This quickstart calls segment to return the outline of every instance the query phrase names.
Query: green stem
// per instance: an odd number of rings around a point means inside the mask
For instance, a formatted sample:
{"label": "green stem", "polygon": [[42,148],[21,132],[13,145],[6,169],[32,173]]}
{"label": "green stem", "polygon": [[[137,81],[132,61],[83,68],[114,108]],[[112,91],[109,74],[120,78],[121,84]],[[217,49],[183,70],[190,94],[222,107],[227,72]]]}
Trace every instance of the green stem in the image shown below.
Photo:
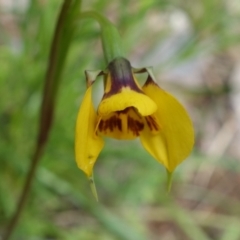
{"label": "green stem", "polygon": [[101,35],[102,43],[105,59],[107,64],[117,57],[124,57],[124,53],[121,38],[118,31],[112,22],[109,21],[109,20],[99,13],[95,11],[86,11],[82,13],[80,17],[81,19],[86,18],[92,18],[96,20],[100,25],[101,29]]}
{"label": "green stem", "polygon": [[22,192],[17,204],[16,209],[9,222],[4,235],[3,236],[2,240],[6,240],[10,239],[14,231],[17,226],[19,219],[24,208],[26,204],[26,202],[28,198],[29,192],[31,188],[32,182],[34,178],[37,167],[43,151],[44,145],[42,145],[36,147],[34,154],[31,160],[31,163],[29,169]]}
{"label": "green stem", "polygon": [[167,174],[167,187],[166,185],[167,189],[167,193],[170,193],[171,189],[172,183],[173,172],[169,172],[166,168]]}
{"label": "green stem", "polygon": [[[31,161],[25,182],[24,186],[19,199],[16,205],[16,209],[10,220],[8,224],[2,240],[9,240],[17,226],[18,222],[26,204],[34,177],[43,152],[45,146],[47,142],[49,134],[52,124],[55,103],[59,81],[66,57],[68,47],[70,44],[71,36],[66,43],[65,50],[61,52],[63,41],[64,43],[64,36],[63,32],[67,29],[64,28],[69,17],[69,13],[71,9],[71,5],[74,1],[65,0],[62,6],[56,25],[54,35],[52,40],[48,66],[45,78],[45,84],[43,92],[43,98],[41,106],[39,128],[38,133],[38,137],[36,141],[36,146]],[[77,0],[74,5],[80,5],[80,0]],[[63,58],[58,57],[61,55]]]}

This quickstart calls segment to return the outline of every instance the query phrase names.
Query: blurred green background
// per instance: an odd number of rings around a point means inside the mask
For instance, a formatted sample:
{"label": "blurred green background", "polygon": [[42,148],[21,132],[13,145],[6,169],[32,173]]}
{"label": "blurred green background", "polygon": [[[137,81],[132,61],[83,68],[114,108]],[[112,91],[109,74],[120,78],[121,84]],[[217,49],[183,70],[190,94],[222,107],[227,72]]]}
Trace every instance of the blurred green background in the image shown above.
{"label": "blurred green background", "polygon": [[[83,9],[94,9],[104,14],[115,23],[121,33],[128,57],[134,67],[153,66],[159,85],[179,98],[188,110],[194,123],[196,134],[195,149],[191,155],[175,172],[171,194],[167,196],[165,192],[166,176],[165,171],[141,146],[138,141],[121,142],[108,139],[95,167],[95,177],[100,203],[96,203],[92,195],[85,175],[77,168],[74,158],[74,131],[77,112],[86,87],[84,75],[84,70],[104,69],[105,65],[99,37],[99,27],[94,21],[85,20],[81,23],[70,48],[59,91],[53,127],[32,188],[27,205],[12,239],[19,240],[142,240],[146,239],[155,240],[161,239],[168,240],[240,240],[240,234],[240,109],[240,2],[236,0],[156,0],[128,1],[90,0],[83,2]],[[56,20],[62,1],[56,0],[0,0],[0,235],[13,213],[25,179],[37,134],[39,111],[51,40]],[[101,87],[101,80],[95,90]]]}

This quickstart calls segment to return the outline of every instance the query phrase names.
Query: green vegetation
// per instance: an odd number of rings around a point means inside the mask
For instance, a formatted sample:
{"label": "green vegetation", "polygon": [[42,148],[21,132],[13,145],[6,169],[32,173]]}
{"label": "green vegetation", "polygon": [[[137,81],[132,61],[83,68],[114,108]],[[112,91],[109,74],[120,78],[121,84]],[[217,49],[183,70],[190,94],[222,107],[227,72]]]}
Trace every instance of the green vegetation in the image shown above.
{"label": "green vegetation", "polygon": [[[119,29],[129,59],[134,67],[154,66],[154,70],[161,86],[180,98],[189,111],[194,123],[196,132],[196,143],[194,152],[184,163],[179,166],[173,178],[173,186],[170,194],[166,195],[166,174],[164,168],[148,155],[137,141],[120,142],[108,138],[95,167],[95,181],[98,191],[100,203],[96,203],[92,195],[85,175],[77,168],[74,157],[74,133],[76,117],[83,94],[86,88],[84,71],[106,68],[99,37],[99,26],[92,20],[84,20],[77,24],[77,30],[73,36],[71,32],[63,37],[62,48],[72,39],[64,69],[60,62],[58,66],[62,73],[51,132],[38,168],[26,206],[12,239],[19,240],[80,240],[140,240],[144,239],[185,240],[240,240],[240,203],[239,180],[240,176],[239,127],[239,106],[236,102],[239,94],[239,75],[235,74],[240,61],[240,32],[239,28],[240,4],[236,1],[197,0],[193,1],[174,0],[114,1],[103,0],[95,1],[83,1],[83,10],[93,9],[105,14]],[[0,1],[0,155],[0,237],[4,231],[14,211],[24,183],[36,142],[44,82],[48,64],[50,47],[58,15],[62,4],[60,0],[42,1],[30,1],[24,6],[22,1],[16,1],[11,7],[8,1]],[[102,86],[99,80],[99,86],[95,87],[96,97]]]}

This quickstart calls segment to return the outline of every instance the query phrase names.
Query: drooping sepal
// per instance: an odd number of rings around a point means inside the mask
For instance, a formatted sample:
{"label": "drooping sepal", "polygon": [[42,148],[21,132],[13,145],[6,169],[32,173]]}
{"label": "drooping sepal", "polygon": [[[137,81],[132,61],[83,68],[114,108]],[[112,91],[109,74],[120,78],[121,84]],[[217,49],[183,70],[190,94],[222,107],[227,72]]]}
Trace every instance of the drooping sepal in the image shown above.
{"label": "drooping sepal", "polygon": [[97,115],[94,109],[92,101],[92,85],[87,90],[84,97],[78,113],[76,126],[75,145],[75,149],[76,161],[79,168],[89,177],[91,177],[94,164],[95,164],[96,160],[104,145],[103,139],[97,135],[95,131],[95,127],[97,123]]}
{"label": "drooping sepal", "polygon": [[149,74],[148,78],[142,89],[143,89],[144,93],[148,96],[157,104],[158,108],[155,114],[154,114],[159,121],[161,128],[159,134],[153,135],[146,131],[142,131],[140,138],[141,141],[146,150],[157,160],[164,165],[169,172],[173,172],[176,167],[189,155],[193,147],[194,141],[194,132],[193,128],[192,123],[186,111],[182,105],[171,95],[159,87],[153,80],[151,76],[153,74]]}

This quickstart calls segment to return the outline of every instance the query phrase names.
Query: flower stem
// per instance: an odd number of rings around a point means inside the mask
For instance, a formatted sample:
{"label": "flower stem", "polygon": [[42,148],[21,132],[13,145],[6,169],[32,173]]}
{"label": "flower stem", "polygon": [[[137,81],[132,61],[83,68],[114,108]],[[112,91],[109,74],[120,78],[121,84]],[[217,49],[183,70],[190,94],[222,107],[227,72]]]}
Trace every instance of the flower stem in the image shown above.
{"label": "flower stem", "polygon": [[167,184],[166,189],[167,187],[167,193],[170,193],[171,189],[172,183],[173,172],[169,172],[166,168],[167,174]]}
{"label": "flower stem", "polygon": [[89,177],[89,179],[90,187],[93,195],[98,203],[99,200],[98,199],[98,196],[95,184],[94,179],[93,173],[91,177]]}
{"label": "flower stem", "polygon": [[41,146],[37,146],[33,156],[31,160],[31,162],[27,176],[25,182],[24,187],[21,193],[21,195],[18,201],[16,209],[6,229],[5,234],[2,239],[2,240],[6,240],[10,239],[17,225],[22,212],[25,206],[31,187],[39,161],[41,157],[44,146],[42,144]]}
{"label": "flower stem", "polygon": [[[8,224],[4,235],[2,240],[9,240],[11,237],[17,225],[22,212],[26,204],[33,180],[45,146],[47,142],[52,123],[54,113],[54,109],[58,86],[62,71],[65,61],[68,48],[70,44],[71,38],[72,28],[64,28],[69,21],[74,21],[73,11],[76,7],[80,7],[81,0],[65,0],[62,5],[58,19],[56,25],[54,35],[52,40],[48,66],[45,78],[45,84],[43,92],[43,96],[40,113],[40,120],[39,124],[38,137],[36,141],[36,146],[33,154],[23,189],[17,204],[16,205],[16,209],[11,218]],[[68,35],[63,32],[68,30],[70,31]],[[65,35],[69,36],[66,39]]]}
{"label": "flower stem", "polygon": [[86,18],[92,18],[96,20],[100,25],[101,29],[101,35],[102,43],[105,59],[107,64],[117,57],[124,57],[124,52],[122,43],[121,38],[117,29],[112,22],[109,21],[109,20],[99,13],[95,11],[86,11],[82,13],[80,17],[81,19]]}

